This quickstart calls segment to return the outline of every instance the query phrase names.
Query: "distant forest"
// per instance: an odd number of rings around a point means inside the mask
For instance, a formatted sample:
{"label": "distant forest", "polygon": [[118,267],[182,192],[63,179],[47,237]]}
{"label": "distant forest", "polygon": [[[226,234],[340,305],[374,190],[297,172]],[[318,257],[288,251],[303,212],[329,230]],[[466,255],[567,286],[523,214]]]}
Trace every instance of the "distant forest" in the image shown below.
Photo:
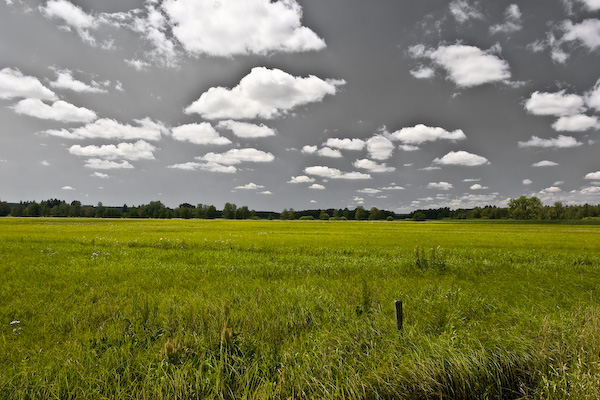
{"label": "distant forest", "polygon": [[481,219],[500,220],[504,219],[527,220],[600,220],[600,205],[565,205],[558,201],[551,206],[545,205],[536,197],[522,197],[510,200],[507,207],[488,206],[453,210],[446,208],[416,210],[406,214],[400,214],[372,207],[368,210],[361,206],[351,209],[325,209],[297,211],[291,208],[278,212],[250,210],[247,206],[239,207],[232,203],[226,203],[223,209],[219,210],[213,205],[183,203],[176,208],[169,208],[159,201],[152,201],[148,204],[136,206],[104,206],[101,202],[96,205],[83,205],[79,200],[68,203],[62,200],[54,199],[38,202],[34,201],[28,202],[11,203],[0,201],[0,217],[76,217],[99,218],[155,218],[168,219],[172,218],[191,219],[269,219],[292,220],[296,219],[307,220],[311,219],[328,220],[403,220],[408,219],[417,221],[453,219]]}

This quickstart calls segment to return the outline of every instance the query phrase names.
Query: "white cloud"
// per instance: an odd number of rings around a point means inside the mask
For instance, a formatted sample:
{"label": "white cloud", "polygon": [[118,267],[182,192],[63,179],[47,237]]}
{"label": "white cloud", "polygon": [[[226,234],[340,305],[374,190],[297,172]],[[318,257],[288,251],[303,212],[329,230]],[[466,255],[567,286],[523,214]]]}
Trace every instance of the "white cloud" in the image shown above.
{"label": "white cloud", "polygon": [[391,186],[383,187],[380,189],[385,190],[405,190],[405,188],[397,185],[393,185]]}
{"label": "white cloud", "polygon": [[394,149],[394,144],[386,137],[382,135],[375,135],[367,140],[366,144],[367,146],[367,150],[371,158],[378,160],[385,160],[391,157]]}
{"label": "white cloud", "polygon": [[434,141],[442,139],[455,141],[467,139],[464,132],[460,129],[450,132],[440,127],[429,127],[422,124],[418,124],[413,127],[406,127],[394,132],[389,136],[393,140],[397,140],[410,145],[421,144],[428,141]]}
{"label": "white cloud", "polygon": [[51,164],[46,160],[44,160],[39,163],[44,166],[50,166]]}
{"label": "white cloud", "polygon": [[462,182],[478,182],[482,180],[479,178],[466,178],[462,180],[464,181]]}
{"label": "white cloud", "polygon": [[213,162],[200,163],[196,162],[185,162],[187,163],[175,164],[167,167],[173,169],[189,170],[188,171],[202,170],[210,172],[229,173],[237,173],[237,168],[233,166],[229,165],[229,166]]}
{"label": "white cloud", "polygon": [[319,176],[320,177],[334,179],[356,180],[359,179],[371,179],[371,175],[357,172],[343,172],[337,169],[329,167],[323,166],[312,166],[304,169],[304,172],[309,175]]}
{"label": "white cloud", "polygon": [[587,7],[589,11],[596,11],[600,10],[600,0],[578,0],[582,3]]}
{"label": "white cloud", "polygon": [[428,50],[424,52],[424,56],[429,58],[444,69],[449,75],[449,79],[455,83],[458,87],[472,87],[494,82],[505,81],[509,79],[511,75],[509,64],[492,53],[495,49],[488,51],[484,51],[474,46],[457,44],[448,46],[440,46],[434,50]]}
{"label": "white cloud", "polygon": [[[166,18],[154,5],[147,1],[146,6],[147,13],[144,17],[134,16],[133,22],[129,27],[136,32],[140,33],[143,39],[150,43],[151,49],[146,55],[151,60],[160,65],[171,67],[177,66],[178,60],[178,56],[176,44],[167,34],[171,28]],[[118,14],[112,14],[113,20]],[[114,23],[119,23],[116,21],[111,21]]]}
{"label": "white cloud", "polygon": [[554,186],[553,186],[551,187],[543,189],[540,193],[542,194],[553,193],[563,192],[561,191],[563,190],[558,187]]}
{"label": "white cloud", "polygon": [[600,19],[587,19],[578,24],[573,24],[573,22],[567,20],[563,22],[562,27],[564,34],[562,38],[563,41],[579,41],[590,50],[594,50],[600,46]]}
{"label": "white cloud", "polygon": [[494,25],[490,27],[490,31],[492,34],[500,32],[509,33],[518,31],[522,29],[522,14],[517,4],[510,4],[505,11],[505,22],[502,24]]}
{"label": "white cloud", "polygon": [[231,0],[222,0],[218,2],[210,0],[166,0],[162,5],[171,22],[174,35],[188,52],[193,55],[203,54],[226,57],[245,54],[265,54],[273,52],[294,52],[319,50],[325,47],[325,42],[311,30],[301,25],[302,9],[295,0],[273,2],[269,0],[246,0],[242,2]]}
{"label": "white cloud", "polygon": [[450,12],[457,22],[461,23],[461,24],[473,19],[482,20],[484,19],[484,15],[482,13],[478,8],[478,4],[469,4],[469,1],[465,0],[453,0],[449,5]]}
{"label": "white cloud", "polygon": [[66,25],[67,29],[74,28],[77,32],[83,41],[91,45],[95,45],[95,40],[88,31],[98,28],[98,23],[94,17],[85,13],[81,8],[76,6],[70,2],[65,0],[49,0],[45,7],[41,6],[39,8],[40,12],[47,18],[56,18],[62,20]]}
{"label": "white cloud", "polygon": [[319,149],[316,154],[323,157],[336,158],[341,158],[343,157],[342,153],[338,150],[336,149],[332,149],[328,147],[324,147],[324,148]]}
{"label": "white cloud", "polygon": [[524,179],[522,182],[523,185],[531,185],[533,182],[529,179]]}
{"label": "white cloud", "polygon": [[341,139],[337,138],[329,138],[325,143],[325,145],[332,148],[336,148],[342,150],[352,150],[356,151],[363,150],[366,145],[365,141],[357,138],[350,139],[348,138]]}
{"label": "white cloud", "polygon": [[128,59],[124,60],[126,64],[132,67],[136,70],[139,71],[143,71],[147,69],[150,65],[151,64],[147,62],[139,59]]}
{"label": "white cloud", "polygon": [[305,154],[314,154],[318,151],[318,147],[316,146],[306,145],[302,148],[301,152]]}
{"label": "white cloud", "polygon": [[489,161],[484,157],[463,151],[452,151],[447,154],[441,158],[437,158],[433,160],[433,164],[446,165],[476,166],[489,164]]}
{"label": "white cloud", "polygon": [[483,186],[480,184],[474,184],[469,188],[472,190],[484,190],[489,188],[484,186]]}
{"label": "white cloud", "polygon": [[571,116],[579,114],[584,111],[585,111],[584,100],[581,96],[573,94],[565,94],[565,90],[555,93],[542,93],[537,91],[531,94],[530,98],[525,102],[525,108],[529,113],[537,115]]}
{"label": "white cloud", "polygon": [[196,113],[207,119],[250,119],[257,118],[272,119],[286,114],[295,107],[314,102],[320,102],[328,94],[332,95],[336,93],[338,86],[345,84],[345,81],[337,80],[323,80],[313,75],[306,78],[295,77],[279,69],[270,69],[263,67],[254,67],[249,74],[242,78],[239,84],[231,89],[220,87],[213,87],[201,95],[199,99],[186,108],[185,112],[189,114]]}
{"label": "white cloud", "polygon": [[109,175],[104,173],[99,172],[95,172],[90,175],[90,176],[99,178],[104,179],[109,179],[110,177]]}
{"label": "white cloud", "polygon": [[96,85],[92,86],[85,83],[74,78],[70,70],[58,70],[57,73],[57,80],[49,84],[54,88],[71,90],[76,92],[85,93],[106,93],[106,90]]}
{"label": "white cloud", "polygon": [[432,78],[435,74],[435,72],[433,68],[422,66],[421,65],[418,69],[410,71],[410,74],[417,79],[428,79]]}
{"label": "white cloud", "polygon": [[77,107],[71,104],[61,100],[56,101],[51,105],[47,105],[38,99],[32,98],[28,98],[20,101],[10,108],[17,113],[41,119],[53,120],[63,122],[91,122],[97,118],[96,113],[84,107]]}
{"label": "white cloud", "polygon": [[119,162],[94,158],[94,159],[87,159],[84,166],[91,169],[105,170],[116,169],[133,169],[134,167],[129,162],[124,160],[119,163]]}
{"label": "white cloud", "polygon": [[68,186],[64,186],[60,188],[63,190],[66,190],[71,191],[76,190],[76,189],[72,187],[67,185]]}
{"label": "white cloud", "polygon": [[218,132],[214,129],[210,123],[203,122],[201,123],[195,123],[183,125],[173,128],[172,129],[172,135],[175,140],[182,141],[186,141],[194,144],[203,145],[224,145],[231,144],[230,140],[224,137],[220,136]]}
{"label": "white cloud", "polygon": [[245,148],[243,149],[232,149],[224,153],[215,153],[211,152],[201,157],[196,157],[198,159],[223,165],[236,165],[245,162],[272,162],[275,158],[273,154],[252,148]]}
{"label": "white cloud", "polygon": [[400,144],[402,145],[399,145],[399,149],[404,150],[402,151],[410,152],[419,150],[421,149],[417,146],[404,144]]}
{"label": "white cloud", "polygon": [[600,111],[600,79],[596,82],[595,86],[590,92],[586,93],[586,102],[588,106],[592,108]]}
{"label": "white cloud", "polygon": [[586,174],[584,179],[595,180],[600,180],[600,171],[595,171],[597,172],[593,172]]}
{"label": "white cloud", "polygon": [[10,68],[5,68],[0,71],[0,99],[28,98],[53,101],[58,99],[55,93],[41,84],[41,83],[37,78],[23,75],[19,70]]}
{"label": "white cloud", "polygon": [[357,192],[372,195],[377,194],[382,192],[382,190],[373,188],[363,188],[365,189],[357,190]]}
{"label": "white cloud", "polygon": [[252,182],[245,185],[235,187],[234,189],[247,190],[254,190],[263,189],[264,187],[265,186],[258,185]]}
{"label": "white cloud", "polygon": [[371,160],[367,159],[359,159],[354,162],[353,165],[355,168],[359,168],[368,170],[374,173],[393,172],[397,169],[394,167],[387,167],[386,163],[379,164]]}
{"label": "white cloud", "polygon": [[268,127],[263,124],[258,125],[244,122],[240,122],[232,120],[226,120],[218,122],[217,128],[222,129],[227,129],[232,131],[237,137],[244,138],[258,138],[274,136],[276,135],[276,131]]}
{"label": "white cloud", "polygon": [[530,165],[533,167],[543,167],[554,166],[558,166],[559,164],[555,162],[547,160],[543,160]]}
{"label": "white cloud", "polygon": [[570,148],[577,147],[582,145],[582,143],[577,141],[575,138],[567,136],[559,135],[557,138],[545,139],[540,138],[536,136],[532,136],[530,140],[526,142],[518,142],[518,146],[521,148],[531,147],[552,148]]}
{"label": "white cloud", "polygon": [[49,130],[41,132],[43,134],[71,139],[108,139],[131,140],[137,139],[150,140],[161,140],[161,134],[168,134],[168,130],[162,123],[152,121],[149,117],[139,120],[134,120],[139,126],[133,126],[120,123],[112,119],[105,118],[97,120],[93,123],[69,131],[65,129],[59,130]]}
{"label": "white cloud", "polygon": [[79,145],[74,145],[69,148],[69,153],[77,156],[86,157],[92,157],[110,160],[120,159],[133,160],[138,160],[142,159],[151,160],[155,158],[153,153],[157,148],[146,141],[140,140],[134,143],[121,143],[117,145],[105,145],[99,146],[91,145],[83,147]]}
{"label": "white cloud", "polygon": [[318,184],[315,183],[308,187],[309,189],[316,190],[322,190],[326,189],[324,185]]}
{"label": "white cloud", "polygon": [[453,188],[453,185],[450,183],[442,181],[443,182],[432,182],[427,185],[427,188],[432,189],[445,190],[449,190]]}
{"label": "white cloud", "polygon": [[351,200],[354,202],[358,204],[364,204],[364,198],[357,196],[356,196]]}
{"label": "white cloud", "polygon": [[600,129],[600,122],[597,117],[584,115],[584,114],[577,115],[560,117],[552,126],[553,129],[557,131],[563,131],[582,132],[591,129]]}
{"label": "white cloud", "polygon": [[274,194],[270,191],[262,191],[260,192],[259,193],[259,194],[264,195],[270,195]]}
{"label": "white cloud", "polygon": [[292,177],[288,183],[311,183],[315,181],[315,179],[307,176],[302,175],[304,176],[298,176]]}

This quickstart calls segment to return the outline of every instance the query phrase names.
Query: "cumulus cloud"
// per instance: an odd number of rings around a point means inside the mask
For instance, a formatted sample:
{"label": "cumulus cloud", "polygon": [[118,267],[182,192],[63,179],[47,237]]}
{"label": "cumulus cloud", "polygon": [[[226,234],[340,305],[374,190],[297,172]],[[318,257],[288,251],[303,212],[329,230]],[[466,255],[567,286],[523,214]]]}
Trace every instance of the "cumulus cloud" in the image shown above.
{"label": "cumulus cloud", "polygon": [[316,154],[323,157],[336,158],[341,158],[343,157],[342,153],[338,150],[336,149],[332,149],[328,147],[323,147],[316,152]]}
{"label": "cumulus cloud", "polygon": [[92,145],[86,146],[74,145],[69,148],[70,153],[77,156],[101,158],[107,160],[121,159],[132,160],[137,160],[144,159],[151,160],[155,158],[153,153],[157,148],[146,141],[140,140],[134,143],[121,143],[117,145],[106,145],[98,146]]}
{"label": "cumulus cloud", "polygon": [[562,27],[564,34],[562,38],[563,41],[575,41],[579,42],[592,51],[599,47],[600,47],[600,19],[584,19],[581,23],[575,24],[568,20],[563,22]]}
{"label": "cumulus cloud", "polygon": [[458,86],[466,88],[480,85],[508,80],[511,76],[509,64],[492,53],[497,48],[487,51],[482,50],[477,47],[458,44],[447,46],[441,45],[436,49],[427,49],[415,46],[409,52],[416,58],[426,57],[430,59],[437,65],[443,68],[448,74],[448,78]]}
{"label": "cumulus cloud", "polygon": [[186,141],[194,144],[203,145],[224,145],[231,144],[230,140],[224,137],[220,136],[218,132],[212,127],[212,125],[206,122],[195,123],[178,126],[172,129],[172,136],[175,140],[182,141]]}
{"label": "cumulus cloud", "polygon": [[560,188],[555,186],[551,186],[551,187],[543,189],[540,193],[543,194],[551,193],[555,193],[562,192],[562,188],[561,190]]}
{"label": "cumulus cloud", "polygon": [[531,185],[533,182],[529,179],[524,179],[522,182],[523,185]]}
{"label": "cumulus cloud", "polygon": [[119,169],[133,169],[134,167],[129,162],[125,160],[118,162],[106,160],[95,158],[91,159],[85,160],[85,166],[86,168],[102,170]]}
{"label": "cumulus cloud", "polygon": [[95,172],[90,175],[90,176],[99,178],[104,179],[109,179],[110,177],[109,175],[104,173],[99,172]]}
{"label": "cumulus cloud", "polygon": [[331,148],[334,148],[342,150],[352,150],[356,151],[363,150],[366,145],[365,141],[361,139],[355,138],[351,139],[347,138],[342,139],[336,138],[329,138],[325,143],[325,145]]}
{"label": "cumulus cloud", "polygon": [[51,19],[57,19],[61,20],[66,24],[65,28],[69,30],[74,28],[83,41],[91,45],[95,45],[95,40],[91,35],[89,31],[98,28],[98,21],[92,16],[87,14],[79,7],[66,0],[49,0],[45,6],[40,6],[39,9],[44,16]]}
{"label": "cumulus cloud", "polygon": [[188,52],[193,55],[203,54],[226,57],[244,54],[264,54],[274,52],[295,52],[319,50],[325,47],[325,42],[311,30],[301,25],[302,9],[295,0],[273,2],[269,0],[246,0],[242,2],[227,0],[216,2],[209,0],[167,0],[162,5],[173,26],[173,34]]}
{"label": "cumulus cloud", "polygon": [[67,185],[68,186],[64,186],[60,188],[63,190],[66,190],[71,191],[76,190],[76,189],[72,187]]}
{"label": "cumulus cloud", "polygon": [[312,166],[304,169],[304,172],[309,175],[320,176],[318,177],[333,179],[355,180],[362,179],[371,179],[371,175],[357,172],[343,172],[338,169],[324,166]]}
{"label": "cumulus cloud", "polygon": [[510,33],[518,31],[522,29],[522,14],[517,4],[510,4],[505,11],[505,22],[501,24],[491,26],[489,31],[493,34],[501,32]]}
{"label": "cumulus cloud", "polygon": [[464,133],[461,129],[450,132],[440,127],[429,127],[422,124],[418,124],[413,127],[405,127],[391,134],[390,137],[393,140],[397,140],[409,145],[414,145],[421,144],[428,141],[434,141],[442,139],[455,141],[467,139]]}
{"label": "cumulus cloud", "polygon": [[584,179],[595,180],[600,180],[600,171],[595,171],[597,172],[593,172],[586,174]]}
{"label": "cumulus cloud", "polygon": [[557,131],[564,131],[581,132],[592,129],[600,129],[600,122],[597,117],[581,114],[577,115],[560,117],[552,126],[553,129]]}
{"label": "cumulus cloud", "polygon": [[0,99],[26,98],[53,101],[59,99],[54,92],[43,85],[37,78],[23,75],[18,69],[6,68],[0,70]]}
{"label": "cumulus cloud", "polygon": [[314,154],[318,151],[318,147],[316,146],[309,145],[305,145],[301,150],[302,153],[307,154]]}
{"label": "cumulus cloud", "polygon": [[364,188],[356,191],[360,193],[372,195],[377,194],[382,192],[382,190],[373,188]]}
{"label": "cumulus cloud", "polygon": [[155,141],[160,140],[162,134],[167,134],[168,130],[162,123],[153,121],[147,117],[143,119],[134,120],[139,126],[134,126],[126,124],[122,124],[112,119],[105,118],[97,120],[93,123],[75,129],[69,130],[64,129],[60,130],[47,130],[40,133],[70,139],[108,139],[131,140],[139,139]]}
{"label": "cumulus cloud", "polygon": [[571,148],[580,146],[584,143],[578,142],[575,138],[568,136],[560,135],[556,138],[544,139],[534,136],[528,141],[524,142],[519,141],[518,144],[519,148],[535,147],[546,148]]}
{"label": "cumulus cloud", "polygon": [[252,182],[245,185],[235,187],[234,189],[247,190],[254,190],[263,189],[264,187],[265,186],[258,185]]}
{"label": "cumulus cloud", "polygon": [[367,159],[359,159],[354,162],[353,165],[356,168],[365,169],[371,172],[376,173],[393,172],[397,169],[394,167],[388,167],[385,163],[379,164],[371,160]]}
{"label": "cumulus cloud", "polygon": [[432,182],[427,185],[427,188],[432,189],[445,190],[449,190],[453,188],[453,185],[450,183],[442,181],[443,182]]}
{"label": "cumulus cloud", "polygon": [[579,0],[580,2],[584,4],[589,11],[596,11],[600,10],[600,0]]}
{"label": "cumulus cloud", "polygon": [[590,92],[586,93],[586,102],[589,107],[600,111],[600,79],[596,82],[595,86]]}
{"label": "cumulus cloud", "polygon": [[391,157],[394,149],[394,145],[388,138],[383,135],[375,135],[366,141],[367,150],[371,158],[378,160],[385,160]]}
{"label": "cumulus cloud", "polygon": [[489,164],[489,161],[484,157],[463,151],[452,151],[447,154],[441,158],[437,158],[433,160],[433,164],[446,165],[476,166]]}
{"label": "cumulus cloud", "polygon": [[220,87],[212,87],[184,110],[187,114],[196,113],[207,119],[252,119],[257,118],[272,119],[286,114],[295,107],[309,103],[322,101],[325,96],[335,94],[338,86],[345,84],[343,80],[323,80],[313,75],[306,78],[295,77],[279,69],[270,69],[263,67],[254,67],[249,74],[242,78],[239,84],[231,89]]}
{"label": "cumulus cloud", "polygon": [[57,71],[57,77],[56,81],[51,82],[50,86],[57,89],[64,89],[71,90],[76,92],[85,93],[105,93],[108,91],[102,88],[97,84],[93,85],[89,85],[83,82],[76,79],[72,76],[72,71],[67,69]]}
{"label": "cumulus cloud", "polygon": [[311,183],[315,181],[315,179],[307,176],[301,175],[303,176],[298,176],[292,177],[288,183]]}
{"label": "cumulus cloud", "polygon": [[317,183],[311,185],[307,188],[314,190],[322,190],[326,189],[324,185],[318,184],[315,184]]}
{"label": "cumulus cloud", "polygon": [[273,154],[252,148],[245,148],[243,149],[232,149],[224,153],[215,153],[211,152],[197,159],[224,165],[236,165],[245,162],[272,162],[275,158]]}
{"label": "cumulus cloud", "polygon": [[95,120],[97,117],[96,113],[84,107],[78,107],[61,100],[55,101],[52,105],[48,105],[38,99],[32,98],[28,98],[20,101],[10,108],[17,113],[41,119],[53,120],[63,122],[79,122],[86,123]]}
{"label": "cumulus cloud", "polygon": [[176,164],[168,166],[168,168],[173,169],[187,170],[188,171],[202,170],[210,172],[229,173],[237,173],[237,168],[233,166],[229,165],[225,165],[213,162],[201,162],[203,163],[195,162],[187,162],[185,163]]}
{"label": "cumulus cloud", "polygon": [[556,93],[545,93],[537,91],[531,94],[530,98],[525,103],[525,109],[530,113],[536,115],[551,115],[560,117],[563,116],[573,116],[585,111],[584,100],[581,96],[573,94],[566,94],[564,90]]}
{"label": "cumulus cloud", "polygon": [[461,23],[461,24],[474,19],[479,20],[483,20],[484,16],[478,7],[477,3],[470,4],[470,2],[466,0],[453,0],[449,5],[450,12],[457,22]]}
{"label": "cumulus cloud", "polygon": [[235,136],[242,138],[258,138],[274,136],[276,135],[276,131],[268,127],[263,124],[258,125],[244,122],[240,122],[232,120],[227,120],[223,121],[220,121],[217,126],[218,129],[227,129],[232,131]]}
{"label": "cumulus cloud", "polygon": [[410,71],[410,73],[414,78],[419,79],[428,79],[432,78],[435,74],[435,70],[434,69],[430,67],[421,66],[417,69],[413,70]]}
{"label": "cumulus cloud", "polygon": [[405,188],[404,187],[393,184],[391,185],[393,186],[388,186],[380,188],[383,190],[405,190]]}
{"label": "cumulus cloud", "polygon": [[485,186],[483,186],[480,184],[474,184],[469,188],[472,190],[484,190],[489,188]]}
{"label": "cumulus cloud", "polygon": [[558,166],[559,164],[555,162],[547,160],[543,160],[530,165],[533,167],[543,167],[554,166]]}

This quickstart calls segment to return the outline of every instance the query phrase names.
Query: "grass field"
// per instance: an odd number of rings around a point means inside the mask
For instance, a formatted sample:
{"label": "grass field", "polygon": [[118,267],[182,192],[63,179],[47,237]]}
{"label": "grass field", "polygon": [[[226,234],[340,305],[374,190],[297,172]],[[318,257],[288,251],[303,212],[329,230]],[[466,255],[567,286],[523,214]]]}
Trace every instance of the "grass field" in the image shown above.
{"label": "grass field", "polygon": [[[135,399],[245,398],[249,399],[312,398],[336,399],[507,398],[600,398],[600,226],[570,225],[379,222],[140,220],[0,219],[0,399],[130,398]],[[404,305],[404,329],[396,331],[393,303],[400,298]]]}

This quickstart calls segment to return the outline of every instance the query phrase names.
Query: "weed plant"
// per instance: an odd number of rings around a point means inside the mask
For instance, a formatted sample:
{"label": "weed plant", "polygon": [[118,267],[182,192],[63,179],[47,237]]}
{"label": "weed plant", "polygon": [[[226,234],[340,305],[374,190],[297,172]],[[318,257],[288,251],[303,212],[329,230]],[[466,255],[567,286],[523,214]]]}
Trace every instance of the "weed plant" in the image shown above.
{"label": "weed plant", "polygon": [[[269,399],[294,398],[345,399],[600,399],[600,273],[600,225],[495,224],[325,221],[230,221],[15,219],[0,220],[0,399]],[[400,333],[395,327],[394,302],[397,298],[404,302],[404,328]]]}

